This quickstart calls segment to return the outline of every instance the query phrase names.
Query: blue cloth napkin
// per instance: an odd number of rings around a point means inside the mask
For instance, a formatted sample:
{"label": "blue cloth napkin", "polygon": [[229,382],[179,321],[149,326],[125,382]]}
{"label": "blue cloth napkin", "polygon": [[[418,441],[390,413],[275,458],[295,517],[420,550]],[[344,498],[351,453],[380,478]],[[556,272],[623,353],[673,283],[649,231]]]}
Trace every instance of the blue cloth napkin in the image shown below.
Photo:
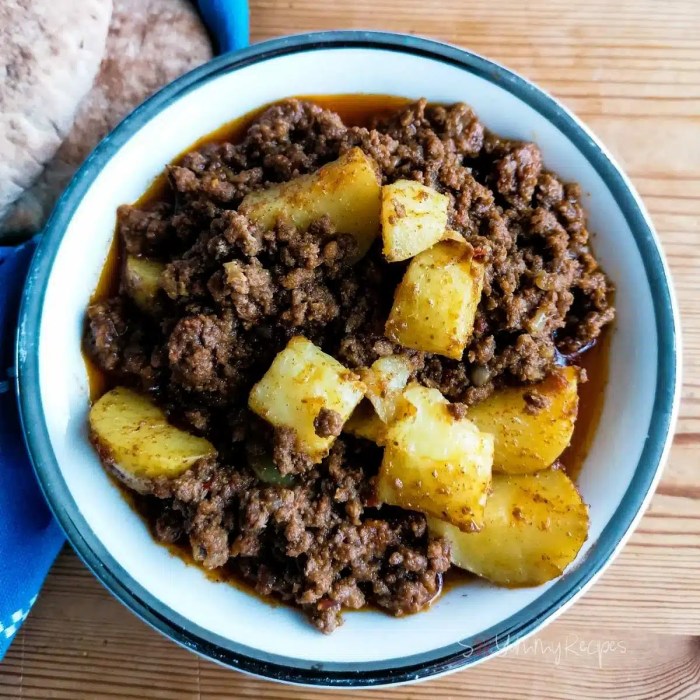
{"label": "blue cloth napkin", "polygon": [[198,9],[213,38],[217,53],[223,53],[242,48],[249,44],[249,10],[247,0],[197,0]]}
{"label": "blue cloth napkin", "polygon": [[[0,662],[36,599],[48,571],[63,543],[64,537],[45,503],[28,460],[21,434],[14,383],[14,346],[18,309],[25,277],[37,242],[36,238],[15,247],[0,247]],[[248,6],[246,0],[198,0],[197,6],[219,52],[226,52],[248,45]]]}
{"label": "blue cloth napkin", "polygon": [[51,565],[63,542],[63,535],[44,502],[27,457],[21,435],[13,380],[14,341],[19,301],[24,280],[36,243],[32,240],[17,247],[0,247],[0,660],[3,656],[12,638],[29,611]]}

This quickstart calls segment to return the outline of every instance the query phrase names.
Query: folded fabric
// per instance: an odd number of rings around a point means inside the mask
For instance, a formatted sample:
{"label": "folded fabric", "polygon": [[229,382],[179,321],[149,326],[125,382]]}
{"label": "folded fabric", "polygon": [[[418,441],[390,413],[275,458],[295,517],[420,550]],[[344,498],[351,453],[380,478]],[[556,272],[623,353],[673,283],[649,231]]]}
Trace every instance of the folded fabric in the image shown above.
{"label": "folded fabric", "polygon": [[197,3],[201,16],[211,33],[215,43],[215,47],[218,53],[223,53],[242,48],[249,44],[249,10],[247,0],[198,0]]}
{"label": "folded fabric", "polygon": [[[27,456],[21,434],[14,383],[14,344],[19,305],[25,278],[36,244],[36,238],[16,247],[0,247],[0,661],[36,599],[48,571],[64,541],[63,534],[53,518],[43,498]],[[245,46],[248,40],[248,9],[246,0],[198,0],[198,8],[220,51],[228,51]]]}
{"label": "folded fabric", "polygon": [[16,248],[0,247],[0,658],[1,660],[11,640],[33,604],[47,573],[63,542],[63,535],[45,503],[28,460],[22,439],[17,410],[13,373],[15,332],[19,302],[26,272],[36,245],[35,239]]}

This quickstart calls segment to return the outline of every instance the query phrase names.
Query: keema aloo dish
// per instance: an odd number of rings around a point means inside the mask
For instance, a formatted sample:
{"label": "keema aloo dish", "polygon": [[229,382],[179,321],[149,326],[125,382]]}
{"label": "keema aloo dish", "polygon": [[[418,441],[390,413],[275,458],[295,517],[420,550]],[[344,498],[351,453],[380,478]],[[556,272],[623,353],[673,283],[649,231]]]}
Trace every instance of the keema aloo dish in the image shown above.
{"label": "keema aloo dish", "polygon": [[225,571],[260,592],[299,607],[319,630],[329,633],[341,624],[343,611],[371,605],[399,616],[425,609],[440,593],[444,573],[457,566],[501,586],[536,586],[562,574],[587,539],[588,511],[560,458],[573,436],[585,374],[579,364],[613,318],[612,287],[591,252],[579,188],[545,169],[538,146],[490,134],[467,105],[440,106],[419,102],[375,110],[362,125],[348,126],[335,111],[304,100],[285,100],[249,117],[233,139],[215,135],[167,167],[161,185],[136,204],[118,208],[119,269],[110,293],[98,295],[88,308],[83,347],[89,360],[100,370],[109,389],[96,399],[89,414],[90,435],[104,466],[126,486],[158,541],[187,548],[203,568]]}

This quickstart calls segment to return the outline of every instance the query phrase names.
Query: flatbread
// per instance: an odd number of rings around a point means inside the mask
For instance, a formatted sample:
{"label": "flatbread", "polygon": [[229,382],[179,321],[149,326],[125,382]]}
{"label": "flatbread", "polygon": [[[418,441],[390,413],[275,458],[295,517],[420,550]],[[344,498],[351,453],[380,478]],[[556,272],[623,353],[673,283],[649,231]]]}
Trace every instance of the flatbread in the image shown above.
{"label": "flatbread", "polygon": [[14,205],[4,218],[0,217],[0,234],[35,232],[43,226],[55,202],[80,164],[94,147],[119,121],[156,90],[177,77],[211,58],[212,49],[207,33],[191,3],[186,0],[115,0],[105,55],[93,88],[81,103],[73,127],[55,156],[34,185]]}
{"label": "flatbread", "polygon": [[83,0],[77,2],[54,0],[1,0],[0,5],[0,133],[0,219],[8,207],[41,172],[46,162],[54,155],[71,127],[79,103],[91,88],[103,56],[112,7],[112,0]]}

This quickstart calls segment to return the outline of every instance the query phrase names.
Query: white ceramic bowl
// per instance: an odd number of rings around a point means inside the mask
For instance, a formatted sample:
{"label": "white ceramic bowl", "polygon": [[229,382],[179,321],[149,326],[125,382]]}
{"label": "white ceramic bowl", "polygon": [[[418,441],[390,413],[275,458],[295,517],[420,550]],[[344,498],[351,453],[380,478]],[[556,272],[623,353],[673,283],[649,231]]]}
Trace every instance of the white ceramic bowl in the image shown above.
{"label": "white ceramic bowl", "polygon": [[[26,441],[44,492],[76,551],[111,592],[151,625],[186,647],[235,668],[282,681],[333,686],[365,686],[411,681],[473,664],[501,651],[551,620],[584,591],[620,549],[651,496],[670,442],[679,386],[678,324],[667,270],[649,219],[634,189],[593,135],[555,100],[508,70],[460,49],[414,37],[366,32],[334,32],[277,39],[215,60],[171,84],[128,117],[91,155],[58,205],[35,258],[26,288],[18,341],[19,390]],[[581,184],[597,255],[617,287],[617,306],[603,416],[578,483],[591,513],[590,536],[576,563],[558,580],[537,588],[510,590],[477,583],[447,592],[428,612],[398,620],[379,613],[347,614],[345,625],[329,637],[319,634],[293,609],[270,606],[228,585],[214,583],[155,543],[107,477],[87,439],[88,382],[80,350],[85,309],[113,237],[116,206],[136,199],[169,161],[199,137],[247,111],[286,96],[343,93],[391,94],[448,103],[465,100],[493,132],[538,143],[548,168]]]}

